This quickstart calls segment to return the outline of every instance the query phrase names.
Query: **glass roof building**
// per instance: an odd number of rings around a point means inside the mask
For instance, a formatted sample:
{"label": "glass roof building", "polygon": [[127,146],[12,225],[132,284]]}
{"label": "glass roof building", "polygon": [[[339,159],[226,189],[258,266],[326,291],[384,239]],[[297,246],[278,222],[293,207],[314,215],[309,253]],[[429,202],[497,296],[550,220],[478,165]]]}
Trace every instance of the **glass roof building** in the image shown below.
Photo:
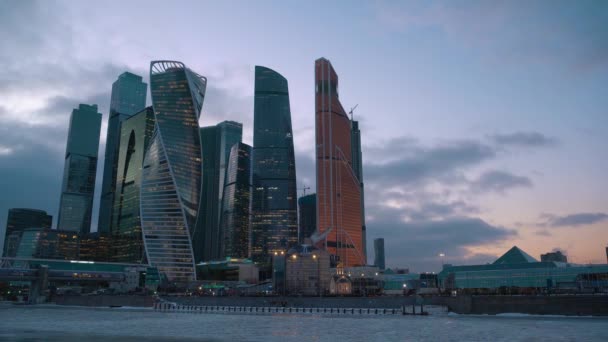
{"label": "glass roof building", "polygon": [[112,90],[106,140],[103,177],[101,193],[100,208],[98,224],[98,232],[109,232],[113,220],[112,216],[113,212],[114,199],[118,174],[118,158],[121,139],[121,123],[136,113],[144,109],[146,102],[147,88],[147,84],[142,81],[142,77],[128,72],[123,72],[112,85]]}
{"label": "glass roof building", "polygon": [[338,77],[329,60],[322,58],[315,61],[315,104],[317,203],[317,226],[320,233],[325,233],[324,247],[335,256],[344,267],[366,265],[365,253],[363,249],[362,198],[361,180],[356,176],[359,169],[353,169],[353,153],[351,131],[351,122],[340,102],[338,94]]}
{"label": "glass roof building", "polygon": [[97,109],[97,105],[80,104],[78,109],[74,109],[71,114],[65,158],[65,162],[57,229],[86,233],[90,231],[96,174],[101,123],[101,115]]}
{"label": "glass roof building", "polygon": [[559,262],[540,262],[515,246],[491,264],[461,266],[445,265],[438,277],[441,287],[447,289],[488,289],[509,288],[558,288],[579,289],[592,283],[592,287],[601,287],[608,288],[608,265],[582,265]]}
{"label": "glass roof building", "polygon": [[172,282],[188,282],[196,279],[191,240],[196,224],[201,190],[201,145],[198,122],[204,99],[207,80],[189,69],[181,62],[171,61],[152,61],[150,68],[150,80],[152,100],[155,117],[155,130],[144,158],[140,198],[142,230],[147,259],[150,265],[154,266]]}
{"label": "glass roof building", "polygon": [[256,66],[255,71],[254,126],[252,170],[252,259],[257,262],[269,262],[271,253],[278,251],[284,251],[297,243],[297,200],[295,159],[288,87],[288,82],[282,75],[266,67]]}

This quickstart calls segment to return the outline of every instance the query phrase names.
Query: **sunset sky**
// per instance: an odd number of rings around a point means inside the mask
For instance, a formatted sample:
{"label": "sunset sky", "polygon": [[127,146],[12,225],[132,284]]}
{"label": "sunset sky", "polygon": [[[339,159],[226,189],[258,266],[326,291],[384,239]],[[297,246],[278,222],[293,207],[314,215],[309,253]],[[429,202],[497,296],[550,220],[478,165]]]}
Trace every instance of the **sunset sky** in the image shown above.
{"label": "sunset sky", "polygon": [[[515,244],[539,260],[540,254],[559,248],[575,263],[605,263],[608,240],[608,2],[602,1],[338,1],[0,1],[0,229],[4,229],[8,208],[23,207],[47,210],[57,220],[69,115],[79,103],[97,104],[103,116],[93,229],[96,229],[111,84],[125,70],[148,78],[149,61],[160,59],[180,60],[209,81],[200,125],[212,125],[226,119],[243,122],[244,143],[252,143],[254,65],[270,67],[288,78],[296,156],[298,187],[314,185],[314,61],[321,56],[330,60],[338,74],[340,100],[347,111],[358,104],[355,114],[362,132],[368,241],[384,236],[388,267],[409,267],[414,271],[437,271],[441,264],[439,253],[445,253],[445,262],[456,264],[487,263]],[[368,249],[368,262],[373,264],[373,250]]]}

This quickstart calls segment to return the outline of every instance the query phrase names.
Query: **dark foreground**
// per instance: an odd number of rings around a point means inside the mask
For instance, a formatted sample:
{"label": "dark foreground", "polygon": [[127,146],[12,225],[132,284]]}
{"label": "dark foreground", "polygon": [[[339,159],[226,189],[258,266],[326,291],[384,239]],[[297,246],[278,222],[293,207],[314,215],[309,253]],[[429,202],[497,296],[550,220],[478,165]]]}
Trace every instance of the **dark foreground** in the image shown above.
{"label": "dark foreground", "polygon": [[449,314],[426,316],[390,316],[358,317],[305,314],[277,314],[255,315],[229,313],[225,314],[193,314],[156,312],[150,309],[120,308],[80,308],[61,306],[26,306],[0,305],[0,341],[106,341],[134,341],[138,340],[169,341],[332,341],[339,339],[345,341],[515,341],[523,340],[532,341],[540,340],[561,341],[608,341],[608,318],[505,315],[501,316],[470,316]]}

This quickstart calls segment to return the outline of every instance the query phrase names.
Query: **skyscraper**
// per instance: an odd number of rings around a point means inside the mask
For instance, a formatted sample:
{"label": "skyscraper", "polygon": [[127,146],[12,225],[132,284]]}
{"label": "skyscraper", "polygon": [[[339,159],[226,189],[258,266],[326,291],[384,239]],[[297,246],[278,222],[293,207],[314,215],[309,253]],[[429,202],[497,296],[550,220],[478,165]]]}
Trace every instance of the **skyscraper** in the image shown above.
{"label": "skyscraper", "polygon": [[109,232],[112,221],[113,208],[117,177],[118,157],[121,138],[121,123],[125,120],[145,107],[146,100],[147,84],[142,81],[142,77],[128,72],[123,72],[112,85],[111,101],[106,140],[105,156],[98,225],[98,232]]}
{"label": "skyscraper", "polygon": [[20,208],[11,208],[8,212],[6,227],[4,234],[3,251],[2,256],[8,256],[8,248],[9,236],[14,232],[22,231],[29,228],[37,228],[50,229],[52,224],[52,216],[48,215],[46,211],[36,209]]}
{"label": "skyscraper", "polygon": [[344,267],[366,264],[363,249],[361,201],[362,201],[361,182],[353,170],[352,161],[351,123],[339,100],[338,93],[338,77],[329,60],[322,58],[315,61],[316,131],[317,210],[318,219],[317,223],[319,232],[323,233],[330,230],[323,243],[330,253],[336,255]]}
{"label": "skyscraper", "polygon": [[309,238],[316,230],[316,194],[308,194],[310,195],[303,196],[298,199],[299,211],[299,237],[298,239],[300,244],[304,244],[304,239]]}
{"label": "skyscraper", "polygon": [[385,269],[385,256],[384,243],[384,239],[382,238],[376,238],[378,239],[374,239],[374,266],[378,267],[381,271]]}
{"label": "skyscraper", "polygon": [[224,241],[221,236],[220,221],[223,191],[225,184],[226,172],[231,149],[233,145],[242,141],[242,124],[231,121],[224,121],[215,126],[202,127],[200,131],[202,146],[203,168],[203,189],[201,195],[199,214],[200,219],[197,224],[196,230],[193,236],[193,248],[196,262],[213,260],[217,260],[223,257],[221,250]]}
{"label": "skyscraper", "polygon": [[189,69],[181,62],[171,61],[152,61],[150,68],[150,80],[152,101],[155,117],[155,130],[144,159],[140,200],[143,238],[148,262],[155,267],[171,282],[186,282],[196,279],[191,239],[196,223],[198,212],[201,188],[201,145],[198,122],[204,99],[207,80]]}
{"label": "skyscraper", "polygon": [[220,220],[220,236],[223,237],[223,248],[222,255],[235,258],[248,258],[250,247],[250,213],[251,191],[250,175],[251,167],[251,146],[241,143],[235,143],[231,149],[228,160],[225,184],[223,192],[223,199]]}
{"label": "skyscraper", "polygon": [[113,253],[114,261],[135,263],[143,261],[145,255],[143,245],[141,227],[140,204],[140,196],[142,177],[142,169],[145,153],[150,143],[155,127],[153,107],[148,107],[122,122],[120,132],[121,137],[118,152],[117,176],[111,230],[116,245]]}
{"label": "skyscraper", "polygon": [[101,121],[101,115],[97,109],[97,105],[80,104],[78,109],[74,109],[71,114],[65,158],[63,181],[58,220],[57,229],[88,233],[90,229],[95,184]]}
{"label": "skyscraper", "polygon": [[252,257],[257,262],[269,262],[270,253],[281,250],[285,251],[291,246],[297,244],[297,202],[295,160],[287,79],[273,70],[256,65],[255,72],[254,124],[254,138],[252,164]]}
{"label": "skyscraper", "polygon": [[358,121],[354,121],[351,116],[351,146],[352,150],[351,153],[352,167],[356,176],[360,182],[361,196],[361,203],[362,243],[362,251],[365,263],[367,263],[367,250],[366,229],[365,220],[364,197],[364,189],[363,176],[362,159],[361,138],[361,134]]}

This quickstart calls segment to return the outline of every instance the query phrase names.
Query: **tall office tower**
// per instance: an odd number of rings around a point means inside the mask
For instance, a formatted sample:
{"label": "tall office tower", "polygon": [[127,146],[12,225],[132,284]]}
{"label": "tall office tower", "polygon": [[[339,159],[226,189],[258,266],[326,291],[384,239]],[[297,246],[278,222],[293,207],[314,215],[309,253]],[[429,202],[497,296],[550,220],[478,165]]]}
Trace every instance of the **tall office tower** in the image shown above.
{"label": "tall office tower", "polygon": [[364,190],[362,160],[361,138],[361,134],[358,121],[354,121],[351,116],[351,158],[353,171],[360,182],[361,196],[361,221],[362,225],[361,229],[362,239],[362,253],[366,265],[367,262],[367,251],[366,228],[365,220],[364,199]]}
{"label": "tall office tower", "polygon": [[250,220],[251,186],[250,180],[251,170],[251,146],[241,143],[236,143],[231,148],[228,160],[220,219],[220,235],[223,239],[222,247],[222,255],[234,258],[249,258],[250,244]]}
{"label": "tall office tower", "polygon": [[254,138],[252,162],[252,258],[258,262],[270,262],[269,255],[275,251],[285,251],[291,246],[297,244],[297,198],[295,160],[287,79],[273,70],[256,65],[255,72],[254,124]]}
{"label": "tall office tower", "polygon": [[118,151],[117,176],[112,219],[113,219],[111,232],[114,243],[111,254],[114,261],[120,262],[139,263],[143,262],[145,258],[141,228],[140,203],[140,194],[142,178],[142,170],[145,153],[150,143],[155,128],[154,112],[152,107],[148,107],[122,122],[120,132],[120,145]]}
{"label": "tall office tower", "polygon": [[384,239],[382,238],[376,238],[378,239],[374,239],[374,253],[375,257],[374,262],[374,266],[378,267],[381,271],[385,269],[385,258]]}
{"label": "tall office tower", "polygon": [[52,216],[47,214],[46,211],[36,209],[20,208],[10,208],[8,212],[7,222],[5,231],[2,237],[4,238],[3,246],[3,251],[2,256],[12,256],[8,254],[9,236],[14,232],[21,232],[28,228],[51,228],[52,222]]}
{"label": "tall office tower", "polygon": [[155,130],[144,158],[140,198],[142,230],[147,259],[151,266],[155,266],[171,282],[188,282],[196,279],[191,239],[196,224],[201,190],[201,145],[198,122],[204,99],[207,80],[189,69],[181,62],[171,61],[152,61],[150,68],[150,78],[151,94],[155,119]]}
{"label": "tall office tower", "polygon": [[86,233],[90,231],[96,173],[101,122],[101,115],[97,109],[97,105],[80,104],[78,109],[74,109],[71,114],[66,151],[63,181],[58,220],[57,229]]}
{"label": "tall office tower", "polygon": [[215,126],[202,127],[200,131],[203,159],[203,180],[199,212],[200,219],[197,223],[196,231],[193,236],[193,249],[196,262],[223,259],[222,251],[223,239],[221,235],[220,222],[222,199],[227,167],[232,146],[240,142],[242,138],[242,124],[231,121],[224,121]]}
{"label": "tall office tower", "polygon": [[121,139],[121,123],[134,114],[144,109],[146,101],[147,84],[142,81],[142,77],[128,72],[123,72],[112,85],[112,89],[110,109],[107,132],[103,177],[98,224],[98,232],[109,232],[111,229],[115,191],[116,189],[118,161],[118,157]]}
{"label": "tall office tower", "polygon": [[317,213],[318,219],[317,223],[319,232],[325,233],[324,246],[331,254],[335,255],[340,263],[346,267],[366,264],[363,250],[361,202],[361,183],[354,171],[352,165],[351,130],[351,123],[338,98],[338,77],[329,60],[322,58],[315,61],[316,129]]}
{"label": "tall office tower", "polygon": [[304,244],[306,238],[310,238],[316,230],[316,194],[308,194],[310,195],[303,196],[298,199],[299,211],[299,244]]}

